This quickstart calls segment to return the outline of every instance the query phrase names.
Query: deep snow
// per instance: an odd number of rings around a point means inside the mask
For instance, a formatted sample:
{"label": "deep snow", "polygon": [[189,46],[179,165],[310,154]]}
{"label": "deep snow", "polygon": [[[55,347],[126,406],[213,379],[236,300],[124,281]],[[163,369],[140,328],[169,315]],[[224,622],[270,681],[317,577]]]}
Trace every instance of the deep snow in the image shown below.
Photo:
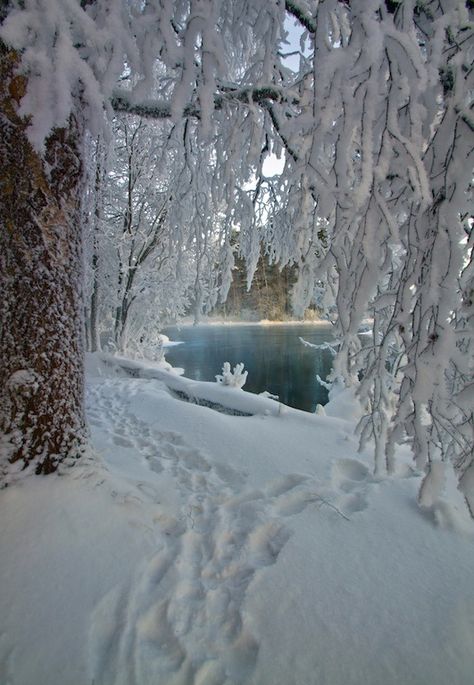
{"label": "deep snow", "polygon": [[[239,389],[189,381],[157,365],[124,362],[134,379],[118,368],[113,358],[89,358],[88,405],[93,451],[73,468],[64,468],[60,476],[20,479],[0,493],[1,540],[0,557],[0,685],[425,685],[471,685],[474,680],[474,530],[452,481],[443,500],[434,507],[421,509],[415,501],[421,478],[411,467],[409,451],[400,450],[398,476],[378,481],[371,476],[371,455],[358,454],[353,432],[352,406],[347,397],[335,398],[325,415],[309,415]],[[176,390],[220,407],[247,409],[253,416],[231,416],[177,397]]]}

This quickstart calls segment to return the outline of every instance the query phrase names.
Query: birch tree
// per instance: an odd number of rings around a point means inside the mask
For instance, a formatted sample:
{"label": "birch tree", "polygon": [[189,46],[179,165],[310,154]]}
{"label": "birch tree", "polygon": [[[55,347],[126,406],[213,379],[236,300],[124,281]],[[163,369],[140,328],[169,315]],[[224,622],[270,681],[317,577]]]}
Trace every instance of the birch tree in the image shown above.
{"label": "birch tree", "polygon": [[[90,228],[87,242],[90,266],[87,276],[88,309],[91,334],[100,325],[102,332],[119,351],[125,352],[146,338],[149,345],[154,332],[156,338],[163,315],[174,317],[183,312],[192,278],[189,255],[179,246],[187,227],[175,224],[175,177],[173,160],[161,159],[167,131],[135,117],[116,117],[112,129],[113,137],[109,153],[102,163],[105,169],[99,194],[94,193],[88,213]],[[96,179],[101,162],[96,150],[91,170]],[[98,331],[91,338],[97,347]],[[101,207],[99,219],[96,206]]]}

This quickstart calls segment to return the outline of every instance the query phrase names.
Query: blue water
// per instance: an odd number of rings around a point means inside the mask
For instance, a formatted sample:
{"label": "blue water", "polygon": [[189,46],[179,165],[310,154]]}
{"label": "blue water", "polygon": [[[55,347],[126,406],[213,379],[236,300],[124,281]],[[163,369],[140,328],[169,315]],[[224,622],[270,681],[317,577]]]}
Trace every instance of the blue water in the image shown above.
{"label": "blue water", "polygon": [[317,373],[324,380],[331,369],[332,356],[327,350],[316,350],[306,347],[300,342],[299,337],[317,344],[332,340],[330,328],[311,324],[291,325],[213,325],[169,327],[163,331],[172,340],[185,342],[184,344],[168,349],[165,358],[174,366],[183,367],[187,377],[197,380],[214,381],[216,374],[221,373],[223,363],[227,361],[233,366],[242,361],[249,376],[243,389],[257,393],[266,390],[278,396],[281,402],[290,406],[313,412],[318,404],[327,403],[327,391],[316,380]]}

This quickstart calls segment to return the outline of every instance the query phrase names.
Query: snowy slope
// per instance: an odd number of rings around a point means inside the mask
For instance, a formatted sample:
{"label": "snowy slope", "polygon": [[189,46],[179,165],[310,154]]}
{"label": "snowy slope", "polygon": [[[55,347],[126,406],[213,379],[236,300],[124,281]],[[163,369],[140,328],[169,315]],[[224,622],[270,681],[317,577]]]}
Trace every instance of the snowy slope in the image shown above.
{"label": "snowy slope", "polygon": [[[460,500],[451,499],[434,512],[420,509],[415,501],[420,479],[408,467],[402,470],[405,476],[374,482],[369,457],[357,454],[351,423],[333,416],[315,416],[284,408],[272,412],[269,405],[253,416],[233,416],[178,399],[149,368],[149,378],[129,378],[95,361],[88,378],[88,407],[94,452],[60,477],[28,478],[0,492],[1,541],[0,554],[0,685],[363,685],[433,684],[471,685],[474,680],[474,534]],[[234,393],[234,402],[249,409],[272,401],[216,385],[216,392]],[[215,396],[207,383],[200,391]]]}

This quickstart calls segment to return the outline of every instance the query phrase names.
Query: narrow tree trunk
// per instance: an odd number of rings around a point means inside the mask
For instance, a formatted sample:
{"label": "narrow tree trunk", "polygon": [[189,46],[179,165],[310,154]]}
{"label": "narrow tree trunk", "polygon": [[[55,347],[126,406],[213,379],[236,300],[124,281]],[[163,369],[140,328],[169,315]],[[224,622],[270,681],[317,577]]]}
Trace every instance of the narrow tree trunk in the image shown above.
{"label": "narrow tree trunk", "polygon": [[95,352],[100,351],[101,347],[99,329],[99,310],[100,278],[99,279],[100,263],[99,232],[103,217],[104,158],[102,150],[102,143],[99,136],[96,143],[96,166],[94,196],[93,232],[92,259],[92,276],[93,280],[90,301],[89,326],[89,348],[91,352]]}
{"label": "narrow tree trunk", "polygon": [[80,188],[82,173],[79,125],[71,118],[69,128],[56,129],[46,141],[44,153],[40,155],[31,147],[26,135],[28,120],[18,115],[18,106],[27,86],[25,77],[15,74],[19,56],[0,44],[0,145],[2,164],[0,175],[0,385],[0,428],[3,444],[1,471],[8,472],[8,462],[21,464],[24,469],[31,464],[37,473],[51,473],[65,458],[79,456],[84,438],[83,387],[83,362],[82,249],[80,215]]}
{"label": "narrow tree trunk", "polygon": [[99,329],[99,278],[98,274],[99,270],[99,259],[97,239],[94,235],[94,240],[92,260],[93,280],[92,292],[90,299],[89,330],[89,348],[91,352],[95,352],[100,351],[101,347]]}

